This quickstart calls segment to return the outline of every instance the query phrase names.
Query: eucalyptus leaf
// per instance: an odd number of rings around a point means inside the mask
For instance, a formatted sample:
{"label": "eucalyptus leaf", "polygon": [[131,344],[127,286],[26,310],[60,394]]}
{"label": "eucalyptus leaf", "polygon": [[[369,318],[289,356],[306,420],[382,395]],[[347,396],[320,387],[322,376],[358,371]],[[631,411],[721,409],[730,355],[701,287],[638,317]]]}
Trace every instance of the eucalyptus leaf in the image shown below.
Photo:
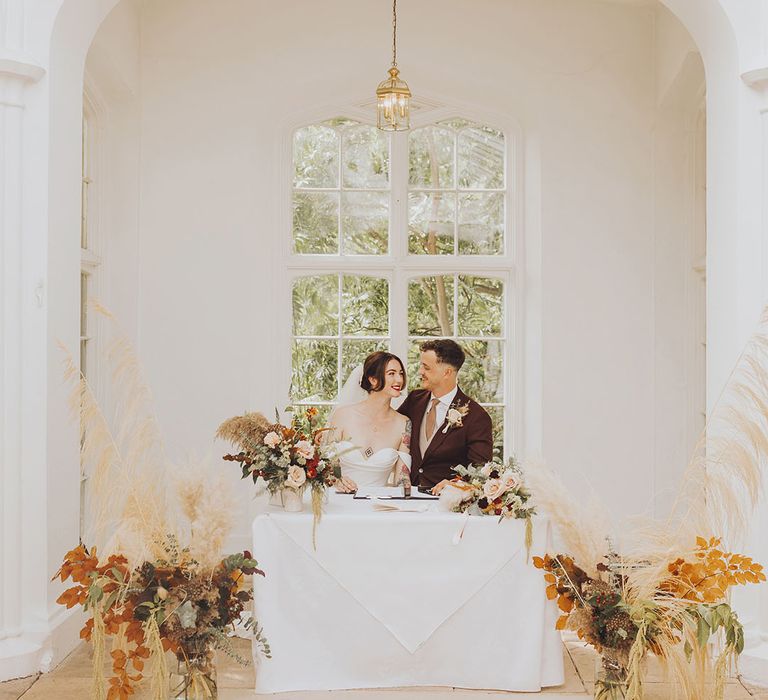
{"label": "eucalyptus leaf", "polygon": [[704,648],[710,636],[711,632],[710,626],[703,614],[699,613],[697,624],[697,640],[700,647]]}

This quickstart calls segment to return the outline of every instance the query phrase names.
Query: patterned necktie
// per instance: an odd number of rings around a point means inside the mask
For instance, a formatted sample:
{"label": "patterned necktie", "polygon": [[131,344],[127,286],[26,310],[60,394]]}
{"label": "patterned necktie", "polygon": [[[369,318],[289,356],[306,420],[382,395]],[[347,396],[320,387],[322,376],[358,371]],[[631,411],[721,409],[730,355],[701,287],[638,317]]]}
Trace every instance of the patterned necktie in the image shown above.
{"label": "patterned necktie", "polygon": [[425,433],[427,440],[431,439],[436,427],[436,406],[440,399],[432,397],[430,407],[426,416],[425,429]]}

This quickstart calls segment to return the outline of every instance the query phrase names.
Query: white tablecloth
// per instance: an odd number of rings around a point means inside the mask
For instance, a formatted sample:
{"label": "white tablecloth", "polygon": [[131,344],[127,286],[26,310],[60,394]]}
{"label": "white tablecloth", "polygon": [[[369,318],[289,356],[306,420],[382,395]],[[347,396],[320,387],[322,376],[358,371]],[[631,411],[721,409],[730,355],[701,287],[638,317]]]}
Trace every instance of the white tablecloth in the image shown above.
{"label": "white tablecloth", "polygon": [[[257,693],[292,691],[429,685],[528,691],[563,683],[562,651],[559,635],[554,629],[557,612],[553,603],[546,600],[543,576],[526,558],[523,522],[436,512],[434,502],[427,513],[376,513],[371,502],[333,494],[317,530],[317,549],[312,548],[312,512],[288,513],[269,508],[253,522],[254,555],[267,577],[255,577],[254,612],[271,644],[272,660],[255,659]],[[530,555],[543,554],[549,541],[549,522],[534,518],[534,543]],[[463,537],[457,542],[456,534],[466,522]]]}

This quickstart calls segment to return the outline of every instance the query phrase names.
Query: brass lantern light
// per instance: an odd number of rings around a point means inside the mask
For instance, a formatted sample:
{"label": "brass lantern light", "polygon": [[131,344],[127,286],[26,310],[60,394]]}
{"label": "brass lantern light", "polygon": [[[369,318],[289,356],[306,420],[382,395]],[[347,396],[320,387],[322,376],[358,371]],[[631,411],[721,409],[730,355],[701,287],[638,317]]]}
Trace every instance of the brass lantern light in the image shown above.
{"label": "brass lantern light", "polygon": [[377,128],[386,131],[393,131],[408,130],[410,126],[410,116],[409,112],[411,93],[406,82],[400,78],[396,60],[397,42],[397,13],[396,8],[397,0],[393,0],[393,52],[392,65],[389,71],[389,78],[381,82],[376,90],[377,100]]}

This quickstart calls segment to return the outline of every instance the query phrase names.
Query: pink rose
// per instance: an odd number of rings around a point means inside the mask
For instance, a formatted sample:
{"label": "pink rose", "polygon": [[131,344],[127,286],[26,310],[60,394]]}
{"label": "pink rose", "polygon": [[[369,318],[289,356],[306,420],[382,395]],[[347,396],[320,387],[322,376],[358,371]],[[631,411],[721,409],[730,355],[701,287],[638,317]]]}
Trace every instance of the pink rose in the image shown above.
{"label": "pink rose", "polygon": [[301,440],[296,443],[295,447],[296,453],[305,459],[309,460],[313,458],[315,453],[315,449],[311,442],[305,440]]}
{"label": "pink rose", "polygon": [[285,482],[285,487],[297,489],[304,485],[306,481],[306,472],[301,466],[293,465],[288,468],[288,476]]}
{"label": "pink rose", "polygon": [[263,440],[264,444],[273,449],[281,442],[281,438],[276,432],[272,431],[264,436]]}
{"label": "pink rose", "polygon": [[483,486],[483,492],[485,497],[490,501],[494,500],[503,494],[508,489],[503,483],[501,479],[488,479]]}
{"label": "pink rose", "polygon": [[515,489],[518,485],[518,481],[514,471],[510,470],[506,470],[501,474],[500,478],[505,488],[505,491]]}

